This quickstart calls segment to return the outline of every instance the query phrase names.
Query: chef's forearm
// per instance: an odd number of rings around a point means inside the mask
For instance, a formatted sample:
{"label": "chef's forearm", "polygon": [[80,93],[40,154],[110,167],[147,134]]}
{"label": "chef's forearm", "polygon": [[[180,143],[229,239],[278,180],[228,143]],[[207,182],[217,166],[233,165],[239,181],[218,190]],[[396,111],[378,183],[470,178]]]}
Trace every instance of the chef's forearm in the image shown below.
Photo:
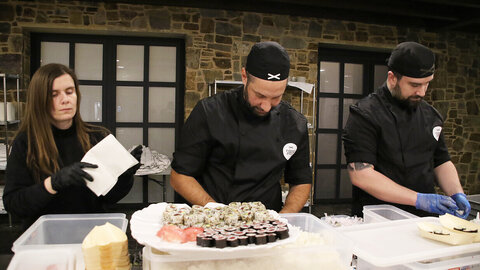
{"label": "chef's forearm", "polygon": [[457,193],[462,193],[464,192],[459,179],[457,171],[454,165],[451,161],[448,161],[438,166],[434,169],[434,173],[441,188],[445,193],[446,195],[450,196]]}
{"label": "chef's forearm", "polygon": [[178,193],[185,199],[191,203],[195,205],[199,205],[203,206],[209,202],[216,202],[203,188],[198,182],[195,178],[185,175],[177,173],[173,168],[171,171],[170,183],[177,193]]}
{"label": "chef's forearm", "polygon": [[285,204],[280,213],[296,213],[300,211],[304,206],[306,202],[309,197],[311,189],[311,184],[301,184],[299,185],[292,185],[291,184],[290,189],[285,201]]}
{"label": "chef's forearm", "polygon": [[398,184],[378,171],[375,171],[372,165],[367,163],[363,163],[359,164],[350,162],[348,170],[352,184],[360,188],[378,199],[388,202],[407,205],[414,206],[417,198],[417,192],[414,191]]}

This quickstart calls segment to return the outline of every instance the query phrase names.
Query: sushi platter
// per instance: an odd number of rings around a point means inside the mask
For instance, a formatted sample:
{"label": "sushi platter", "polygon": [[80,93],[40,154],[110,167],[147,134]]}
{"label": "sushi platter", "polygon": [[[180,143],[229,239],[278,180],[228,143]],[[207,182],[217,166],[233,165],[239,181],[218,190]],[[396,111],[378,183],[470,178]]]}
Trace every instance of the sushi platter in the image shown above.
{"label": "sushi platter", "polygon": [[[257,207],[252,205],[246,205],[252,208],[241,217],[227,212],[221,214],[222,219],[215,219],[211,214],[214,210],[227,209],[234,207],[245,207],[240,205],[228,206],[222,204],[212,203],[206,205],[204,210],[194,205],[193,209],[185,204],[157,203],[135,212],[132,216],[130,223],[132,235],[140,244],[147,245],[160,251],[170,254],[187,254],[191,256],[201,256],[205,255],[234,253],[237,257],[243,255],[247,256],[281,245],[294,242],[300,232],[299,228],[291,225],[275,211]],[[200,219],[192,216],[191,214],[198,211],[207,213]],[[202,228],[202,232],[190,235],[195,228]],[[178,217],[179,212],[185,212],[182,223]],[[209,219],[219,226],[212,226],[212,223],[206,222]],[[187,236],[180,236],[182,229]],[[259,224],[269,227],[259,228]],[[229,228],[237,228],[233,233]],[[241,221],[248,219],[248,224]],[[262,223],[255,219],[255,215]]]}

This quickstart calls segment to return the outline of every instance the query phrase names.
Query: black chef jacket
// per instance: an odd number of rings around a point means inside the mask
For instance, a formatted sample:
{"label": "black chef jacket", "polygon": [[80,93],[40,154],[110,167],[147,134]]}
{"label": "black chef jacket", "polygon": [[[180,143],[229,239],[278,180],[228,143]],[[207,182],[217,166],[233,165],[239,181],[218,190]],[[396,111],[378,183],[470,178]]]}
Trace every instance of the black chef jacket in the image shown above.
{"label": "black chef jacket", "polygon": [[[311,169],[309,163],[309,144],[306,118],[284,101],[272,109],[268,117],[262,118],[256,117],[246,109],[243,94],[243,86],[235,89],[201,100],[194,108],[182,129],[180,143],[174,154],[172,168],[178,173],[194,177],[215,201],[223,203],[229,203],[235,201],[260,201],[269,209],[279,211],[282,206],[280,180],[283,172],[285,182],[294,185],[311,183]],[[293,155],[289,147],[293,145],[297,148]]]}
{"label": "black chef jacket", "polygon": [[[343,139],[347,163],[362,162],[374,165],[374,169],[399,184],[417,192],[426,193],[435,193],[434,187],[435,183],[434,168],[450,160],[442,131],[443,121],[441,116],[434,108],[423,100],[416,109],[406,107],[393,98],[385,83],[374,92],[350,107],[350,116],[344,130]],[[354,187],[354,195],[360,202],[352,212],[360,216],[362,205],[384,203],[356,187]],[[416,210],[413,206],[398,206],[417,215],[426,214]]]}

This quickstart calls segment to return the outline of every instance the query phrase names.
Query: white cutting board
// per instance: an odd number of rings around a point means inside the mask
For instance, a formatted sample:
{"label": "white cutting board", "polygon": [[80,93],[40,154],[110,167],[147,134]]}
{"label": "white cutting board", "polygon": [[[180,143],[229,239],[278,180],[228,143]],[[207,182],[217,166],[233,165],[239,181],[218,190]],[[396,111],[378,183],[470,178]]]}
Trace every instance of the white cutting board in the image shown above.
{"label": "white cutting board", "polygon": [[338,231],[353,242],[353,253],[362,259],[376,266],[383,267],[398,265],[430,259],[476,252],[480,253],[480,243],[476,243],[458,246],[453,246],[421,237],[417,225],[418,222],[430,222],[440,224],[438,217],[425,217],[423,218],[417,218],[377,223],[373,223],[339,228]]}

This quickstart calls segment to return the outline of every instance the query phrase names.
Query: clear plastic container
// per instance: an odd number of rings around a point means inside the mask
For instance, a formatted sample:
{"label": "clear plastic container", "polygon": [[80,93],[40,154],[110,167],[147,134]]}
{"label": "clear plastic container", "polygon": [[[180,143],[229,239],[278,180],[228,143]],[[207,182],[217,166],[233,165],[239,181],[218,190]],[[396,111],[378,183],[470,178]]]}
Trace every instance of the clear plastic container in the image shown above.
{"label": "clear plastic container", "polygon": [[385,267],[379,267],[372,264],[360,258],[357,258],[356,269],[361,270],[447,270],[445,269],[454,270],[480,270],[480,254],[471,253],[459,256],[452,256],[441,258],[410,263],[401,265],[397,265]]}
{"label": "clear plastic container", "polygon": [[327,224],[311,214],[301,213],[294,214],[282,214],[281,216],[287,219],[290,224],[298,227],[303,231],[311,233],[320,233],[325,241],[323,244],[316,244],[308,246],[294,246],[282,248],[277,247],[256,252],[245,257],[231,257],[226,258],[218,257],[211,257],[193,258],[187,254],[183,255],[171,255],[156,251],[148,246],[144,247],[143,252],[143,270],[152,270],[173,269],[177,270],[198,269],[244,269],[281,270],[285,269],[308,270],[321,267],[323,269],[351,269],[350,265],[352,256],[352,247],[351,243]]}
{"label": "clear plastic container", "polygon": [[342,233],[354,244],[353,253],[358,256],[357,265],[359,270],[370,269],[394,270],[403,269],[447,269],[456,267],[473,265],[477,264],[480,254],[480,243],[474,243],[463,245],[454,246],[421,237],[417,225],[420,222],[429,222],[440,225],[439,219],[434,217],[425,217],[421,218],[408,219],[385,222],[373,223],[347,227],[342,227],[337,230]]}
{"label": "clear plastic container", "polygon": [[95,226],[104,224],[108,222],[120,228],[125,232],[127,227],[128,221],[125,214],[119,213],[107,213],[105,214],[68,214],[46,215],[42,216],[25,231],[13,244],[12,251],[16,252],[25,249],[38,249],[58,247],[63,247],[79,248],[85,237]]}
{"label": "clear plastic container", "polygon": [[18,251],[13,257],[7,269],[8,270],[43,270],[47,269],[64,270],[75,270],[75,254],[71,249],[47,248],[42,249],[29,249]]}
{"label": "clear plastic container", "polygon": [[364,222],[367,223],[385,222],[386,221],[399,220],[406,219],[415,218],[419,217],[410,213],[391,205],[385,204],[379,205],[369,205],[363,207],[363,214]]}
{"label": "clear plastic container", "polygon": [[469,201],[471,205],[471,213],[470,211],[469,219],[472,219],[476,218],[477,213],[480,212],[480,194],[476,194],[474,195],[468,195],[467,198]]}

